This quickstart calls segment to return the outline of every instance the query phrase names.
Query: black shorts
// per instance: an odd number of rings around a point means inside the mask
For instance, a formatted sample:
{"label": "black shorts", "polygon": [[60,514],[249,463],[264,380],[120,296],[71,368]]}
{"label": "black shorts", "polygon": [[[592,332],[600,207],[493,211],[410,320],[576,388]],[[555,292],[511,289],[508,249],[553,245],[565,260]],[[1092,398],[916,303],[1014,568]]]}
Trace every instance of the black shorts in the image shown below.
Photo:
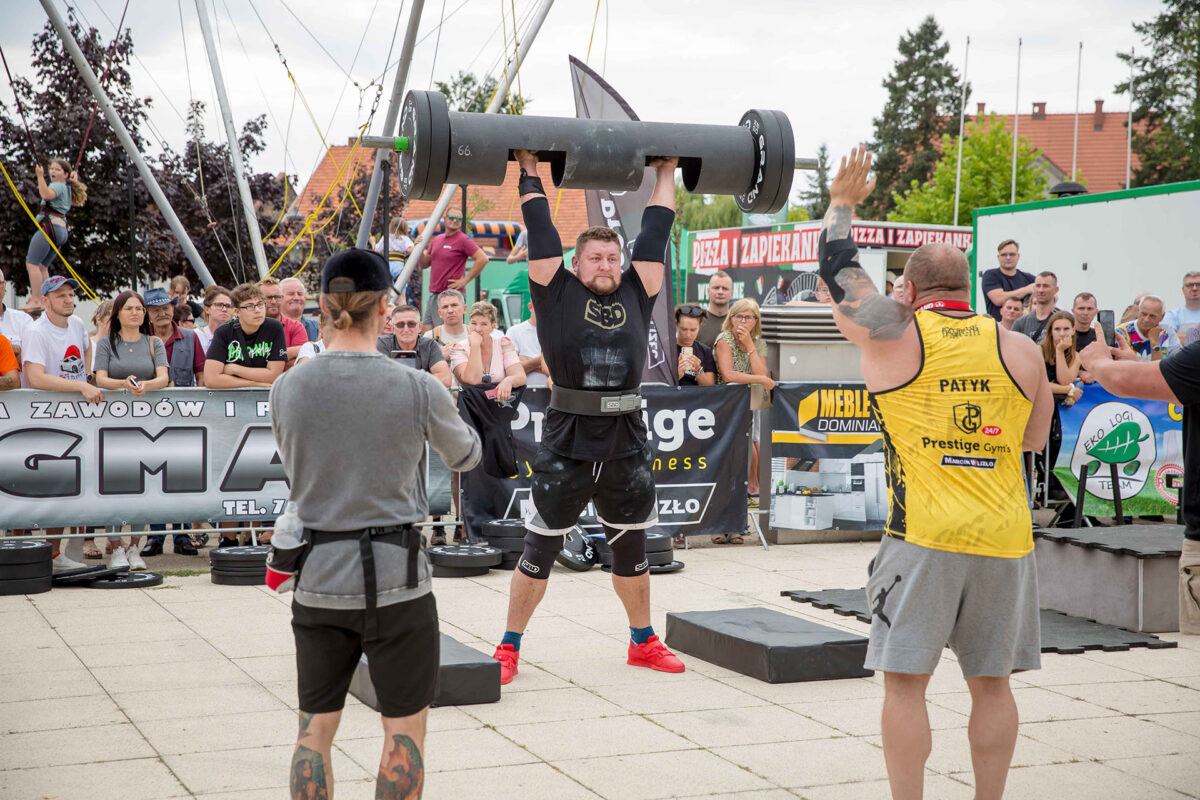
{"label": "black shorts", "polygon": [[528,530],[545,535],[562,535],[575,526],[589,502],[594,502],[598,521],[619,531],[645,529],[657,524],[657,497],[652,468],[653,454],[650,444],[645,444],[641,451],[623,458],[599,462],[581,461],[557,454],[543,447],[539,449],[532,463],[531,502],[525,521]]}
{"label": "black shorts", "polygon": [[430,592],[414,600],[378,607],[377,612],[377,638],[363,640],[365,611],[316,608],[293,602],[293,629],[296,643],[299,707],[305,713],[327,713],[341,710],[355,670],[363,653],[367,655],[370,676],[378,698],[382,715],[386,717],[408,717],[430,705],[434,697],[439,665],[439,635],[437,609],[434,594]]}

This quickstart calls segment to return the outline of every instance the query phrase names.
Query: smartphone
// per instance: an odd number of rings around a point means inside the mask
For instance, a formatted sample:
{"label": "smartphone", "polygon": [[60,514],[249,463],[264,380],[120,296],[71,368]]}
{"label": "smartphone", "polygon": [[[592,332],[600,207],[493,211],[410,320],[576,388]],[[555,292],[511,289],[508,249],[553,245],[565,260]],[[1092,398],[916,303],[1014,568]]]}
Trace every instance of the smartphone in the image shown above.
{"label": "smartphone", "polygon": [[139,382],[135,376],[130,376],[128,379],[130,384],[133,388],[137,388],[139,386]]}
{"label": "smartphone", "polygon": [[1103,330],[1106,344],[1110,347],[1116,347],[1115,332],[1115,318],[1113,310],[1100,310],[1097,317]]}
{"label": "smartphone", "polygon": [[413,350],[392,350],[388,353],[391,358],[399,360],[401,363],[415,368],[418,355],[417,351]]}
{"label": "smartphone", "polygon": [[693,357],[693,346],[682,346],[680,349],[682,354],[688,357]]}

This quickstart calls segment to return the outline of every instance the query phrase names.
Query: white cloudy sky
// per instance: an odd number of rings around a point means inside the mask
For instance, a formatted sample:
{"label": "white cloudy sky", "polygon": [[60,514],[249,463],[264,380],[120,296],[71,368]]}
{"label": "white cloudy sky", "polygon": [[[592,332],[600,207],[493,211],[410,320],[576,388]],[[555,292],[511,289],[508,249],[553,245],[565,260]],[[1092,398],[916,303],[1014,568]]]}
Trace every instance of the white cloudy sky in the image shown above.
{"label": "white cloudy sky", "polygon": [[[1152,18],[1163,5],[1153,0],[1003,0],[900,2],[893,0],[753,0],[738,2],[703,0],[601,0],[590,61],[622,93],[643,119],[735,124],[748,107],[779,108],[793,120],[798,156],[812,155],[823,141],[836,156],[872,134],[872,121],[886,99],[881,84],[897,57],[897,39],[932,12],[951,44],[950,58],[961,72],[966,37],[971,39],[968,78],[974,89],[968,108],[983,100],[991,111],[1013,111],[1018,37],[1023,38],[1019,108],[1027,113],[1033,101],[1047,101],[1050,113],[1075,109],[1077,48],[1083,40],[1081,110],[1086,113],[1099,98],[1109,110],[1126,110],[1129,101],[1112,90],[1126,70],[1114,53],[1137,44],[1131,23]],[[387,88],[372,133],[379,132],[394,73],[381,77],[400,6],[399,0],[253,0],[281,47],[330,142],[344,143],[364,120],[371,101],[346,84],[345,68],[362,86],[379,79]],[[287,170],[306,179],[322,153],[319,135],[298,102],[287,133],[292,88],[248,0],[206,0],[219,29],[223,65],[237,125],[260,112],[273,115],[268,148],[254,166],[276,172],[285,165],[284,136],[288,135]],[[189,92],[186,63],[190,63],[193,94],[216,106],[194,0],[131,0],[127,18],[140,62],[131,67],[137,92],[154,98],[153,124],[177,149],[183,142],[182,120]],[[512,11],[524,21],[540,0],[444,0],[427,0],[408,86],[422,88],[459,70],[496,71],[502,50],[501,9],[512,48]],[[593,27],[594,0],[557,0],[521,71],[521,89],[533,99],[530,114],[574,115],[567,69],[567,55],[586,56]],[[30,39],[46,21],[39,3],[9,0],[0,39],[14,72],[27,73]],[[110,37],[124,0],[76,0],[81,17]],[[447,15],[434,62],[439,18]],[[325,54],[297,20],[297,16],[333,57]],[[209,134],[224,135],[213,115]],[[7,85],[0,84],[0,97],[11,98]],[[404,3],[404,24],[412,2]],[[399,53],[402,23],[393,58]]]}

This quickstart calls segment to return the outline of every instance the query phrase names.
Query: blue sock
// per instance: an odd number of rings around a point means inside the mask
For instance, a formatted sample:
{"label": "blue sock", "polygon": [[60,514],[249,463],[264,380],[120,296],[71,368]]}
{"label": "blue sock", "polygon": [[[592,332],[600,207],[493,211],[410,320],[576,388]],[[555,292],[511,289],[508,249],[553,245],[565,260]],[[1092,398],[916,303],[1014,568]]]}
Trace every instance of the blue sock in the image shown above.
{"label": "blue sock", "polygon": [[503,645],[512,645],[514,651],[519,651],[521,646],[521,642],[523,634],[510,631],[506,631],[504,634],[500,644]]}
{"label": "blue sock", "polygon": [[634,643],[639,645],[647,643],[650,637],[655,635],[652,625],[642,628],[636,628],[630,627],[631,638]]}

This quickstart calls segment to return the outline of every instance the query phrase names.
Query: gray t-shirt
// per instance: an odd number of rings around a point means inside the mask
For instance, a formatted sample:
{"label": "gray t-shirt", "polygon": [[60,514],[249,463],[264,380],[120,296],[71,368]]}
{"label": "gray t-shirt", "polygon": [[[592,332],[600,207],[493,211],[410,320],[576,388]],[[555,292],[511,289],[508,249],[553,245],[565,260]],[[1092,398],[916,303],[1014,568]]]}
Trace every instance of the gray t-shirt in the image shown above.
{"label": "gray t-shirt", "polygon": [[1043,319],[1038,319],[1036,311],[1031,310],[1026,314],[1013,322],[1012,331],[1023,334],[1040,344],[1044,337],[1046,324],[1052,314],[1061,310],[1056,307]]}
{"label": "gray t-shirt", "polygon": [[112,347],[110,337],[104,336],[97,340],[95,353],[93,357],[93,371],[106,370],[109,378],[119,380],[124,380],[132,375],[140,381],[147,381],[156,378],[156,366],[168,367],[168,363],[164,344],[160,338],[143,334],[137,342],[128,342],[118,337],[115,351]]}
{"label": "gray t-shirt", "polygon": [[[479,436],[460,419],[450,394],[438,380],[424,371],[408,368],[376,352],[327,351],[301,368],[285,372],[272,386],[270,396],[272,423],[280,456],[290,482],[291,496],[306,527],[323,531],[350,531],[420,522],[428,515],[424,451],[426,440],[453,471],[467,471],[478,464],[482,451]],[[303,568],[295,594],[295,601],[314,608],[365,609],[362,569],[357,536],[314,546]],[[412,600],[430,591],[430,565],[422,552],[419,562],[419,586],[407,589],[407,550],[382,539],[373,540],[379,606]]]}
{"label": "gray t-shirt", "polygon": [[[418,336],[415,350],[416,358],[395,358],[397,362],[404,365],[426,371],[430,370],[432,366],[439,362],[446,362],[439,345],[430,338],[422,336]],[[377,345],[377,351],[386,356],[391,357],[391,353],[402,349],[394,333],[378,336]]]}

